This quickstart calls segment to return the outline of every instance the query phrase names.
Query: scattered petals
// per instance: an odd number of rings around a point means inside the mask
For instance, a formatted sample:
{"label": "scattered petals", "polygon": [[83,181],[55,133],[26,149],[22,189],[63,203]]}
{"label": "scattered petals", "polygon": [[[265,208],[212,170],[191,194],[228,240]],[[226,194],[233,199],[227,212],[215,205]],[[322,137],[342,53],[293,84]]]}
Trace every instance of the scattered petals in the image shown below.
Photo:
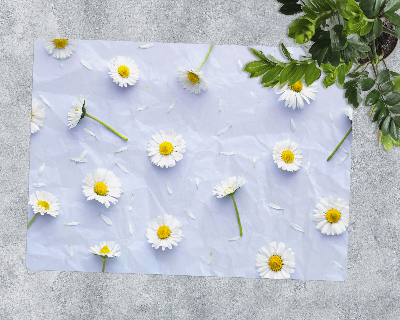
{"label": "scattered petals", "polygon": [[149,43],[149,44],[138,46],[138,47],[142,49],[146,49],[154,47],[154,44],[153,43]]}
{"label": "scattered petals", "polygon": [[239,73],[242,73],[243,71],[243,66],[240,60],[238,60],[238,67]]}
{"label": "scattered petals", "polygon": [[253,167],[255,167],[257,159],[256,158],[256,154],[254,151],[253,156]]}
{"label": "scattered petals", "polygon": [[133,192],[132,194],[129,206],[129,211],[132,211],[133,207]]}
{"label": "scattered petals", "polygon": [[138,108],[137,111],[141,111],[147,109],[148,107],[148,105],[143,105],[143,106]]}
{"label": "scattered petals", "polygon": [[198,174],[196,173],[195,177],[195,181],[197,189],[198,190],[200,180]]}
{"label": "scattered petals", "polygon": [[110,226],[112,225],[112,221],[107,217],[104,215],[100,213],[99,214],[106,224],[110,225]]}
{"label": "scattered petals", "polygon": [[44,187],[47,185],[44,183],[33,183],[33,185],[32,183],[33,187],[37,188]]}
{"label": "scattered petals", "polygon": [[41,176],[43,172],[45,167],[45,163],[43,163],[41,167],[39,169],[37,173],[37,176],[40,177]]}
{"label": "scattered petals", "polygon": [[236,241],[241,239],[243,237],[237,236],[235,237],[227,240],[230,241]]}
{"label": "scattered petals", "polygon": [[123,172],[128,173],[130,172],[123,166],[116,162],[114,162]]}
{"label": "scattered petals", "polygon": [[329,117],[331,122],[333,122],[333,115],[331,110],[329,110]]}
{"label": "scattered petals", "polygon": [[64,224],[66,226],[75,226],[80,224],[80,222],[72,222]]}
{"label": "scattered petals", "polygon": [[73,258],[73,254],[72,249],[70,244],[69,247],[69,253],[71,260]]}
{"label": "scattered petals", "polygon": [[49,103],[46,98],[42,95],[39,95],[39,96],[43,102],[44,103],[49,107],[51,107]]}
{"label": "scattered petals", "polygon": [[251,91],[251,95],[259,104],[260,102],[260,100],[259,99],[254,92]]}
{"label": "scattered petals", "polygon": [[172,195],[172,190],[171,185],[168,179],[167,182],[167,189],[170,195],[171,193]]}
{"label": "scattered petals", "polygon": [[177,101],[177,99],[176,97],[170,106],[170,109],[169,107],[168,113],[173,109]]}
{"label": "scattered petals", "polygon": [[133,235],[133,228],[131,224],[131,223],[128,224],[129,230],[129,232],[132,237]]}
{"label": "scattered petals", "polygon": [[341,269],[344,270],[342,266],[336,261],[332,261],[334,262],[332,263]]}
{"label": "scattered petals", "polygon": [[87,150],[84,150],[80,156],[78,157],[80,158],[73,158],[69,159],[76,162],[76,163],[81,162],[85,162],[83,163],[87,162],[87,159],[85,159],[86,153],[87,155]]}
{"label": "scattered petals", "polygon": [[227,156],[231,156],[236,154],[232,152],[231,152],[219,152],[217,153]]}
{"label": "scattered petals", "polygon": [[212,252],[211,252],[208,260],[207,265],[210,265],[212,260]]}
{"label": "scattered petals", "polygon": [[279,206],[275,204],[270,203],[269,206],[270,207],[277,210],[285,210]]}
{"label": "scattered petals", "polygon": [[130,145],[126,146],[125,146],[121,148],[114,152],[115,153],[123,152],[127,150],[132,146]]}
{"label": "scattered petals", "polygon": [[340,159],[339,164],[340,165],[346,160],[349,155],[350,154],[346,154],[343,158]]}
{"label": "scattered petals", "polygon": [[228,126],[220,131],[219,130],[218,136],[219,136],[227,132],[233,125],[230,125]]}
{"label": "scattered petals", "polygon": [[300,226],[294,223],[292,223],[290,224],[292,228],[296,230],[304,233],[304,232]]}
{"label": "scattered petals", "polygon": [[60,61],[60,67],[63,68],[64,62],[64,58],[61,58]]}
{"label": "scattered petals", "polygon": [[85,128],[83,128],[83,131],[88,134],[95,137],[97,139],[98,139],[96,135],[92,132],[89,130]]}
{"label": "scattered petals", "polygon": [[220,95],[219,100],[219,111],[223,110],[221,109],[223,100],[223,99],[222,95]]}
{"label": "scattered petals", "polygon": [[195,218],[191,212],[187,209],[185,208],[184,210],[187,215],[193,219],[195,219]]}
{"label": "scattered petals", "polygon": [[291,128],[292,132],[295,132],[296,128],[295,124],[293,119],[291,119]]}
{"label": "scattered petals", "polygon": [[81,60],[82,65],[86,67],[87,69],[92,70],[94,69],[90,66],[90,64],[84,60]]}
{"label": "scattered petals", "polygon": [[306,166],[306,170],[308,176],[310,172],[310,162],[308,162]]}

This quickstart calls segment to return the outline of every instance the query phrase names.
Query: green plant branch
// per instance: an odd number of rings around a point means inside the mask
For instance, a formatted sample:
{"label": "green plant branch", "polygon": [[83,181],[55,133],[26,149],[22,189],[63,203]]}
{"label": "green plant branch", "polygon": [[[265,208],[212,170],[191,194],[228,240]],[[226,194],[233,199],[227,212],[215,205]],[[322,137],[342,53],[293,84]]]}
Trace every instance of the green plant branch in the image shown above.
{"label": "green plant branch", "polygon": [[235,208],[238,222],[240,231],[240,237],[242,237],[242,228],[239,215],[236,203],[234,198],[234,194],[230,194],[231,197],[233,201]]}
{"label": "green plant branch", "polygon": [[200,70],[208,58],[210,54],[213,47],[213,44],[211,44],[210,48],[205,58],[201,64],[196,71],[196,72],[200,71]]}
{"label": "green plant branch", "polygon": [[32,224],[39,214],[39,212],[35,214],[35,215],[27,225],[27,228],[29,228],[31,224]]}
{"label": "green plant branch", "polygon": [[106,263],[106,259],[108,258],[101,257],[103,258],[103,263],[102,272],[104,272]]}
{"label": "green plant branch", "polygon": [[339,148],[346,139],[352,130],[352,125],[344,137],[340,142],[335,149],[327,159],[327,161],[329,161]]}
{"label": "green plant branch", "polygon": [[118,132],[103,122],[96,118],[92,116],[87,113],[84,115],[98,122],[114,133],[121,138],[126,141],[128,140],[128,138]]}
{"label": "green plant branch", "polygon": [[395,31],[393,31],[384,26],[383,25],[383,30],[382,30],[383,32],[394,36],[397,37]]}

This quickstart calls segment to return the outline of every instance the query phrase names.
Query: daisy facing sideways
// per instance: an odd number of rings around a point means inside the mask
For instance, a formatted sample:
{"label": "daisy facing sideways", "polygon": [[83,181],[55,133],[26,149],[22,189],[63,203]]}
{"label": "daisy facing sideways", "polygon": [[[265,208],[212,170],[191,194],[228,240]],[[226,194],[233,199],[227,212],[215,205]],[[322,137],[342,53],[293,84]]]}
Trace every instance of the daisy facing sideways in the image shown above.
{"label": "daisy facing sideways", "polygon": [[180,228],[182,226],[181,223],[170,215],[165,214],[163,217],[159,216],[149,224],[146,232],[146,236],[149,243],[151,243],[153,248],[157,249],[161,247],[163,251],[167,248],[172,249],[172,245],[177,246],[179,242],[183,236],[182,232]]}
{"label": "daisy facing sideways", "polygon": [[190,70],[184,67],[179,67],[176,72],[177,74],[178,80],[182,87],[191,93],[199,94],[202,88],[205,92],[208,88],[210,83],[206,81],[206,80],[203,76],[203,72],[200,70],[206,61],[212,49],[213,45],[212,44],[205,58],[201,64],[198,69],[194,70],[192,69]]}
{"label": "daisy facing sideways", "polygon": [[111,63],[108,63],[110,77],[114,80],[112,81],[116,83],[121,87],[126,87],[129,85],[135,85],[139,78],[139,70],[137,65],[134,60],[128,57],[119,56],[112,58]]}
{"label": "daisy facing sideways", "polygon": [[64,59],[70,57],[76,49],[78,41],[79,40],[61,39],[45,39],[44,47],[49,54],[53,54],[53,57],[59,59]]}
{"label": "daisy facing sideways", "polygon": [[291,250],[291,248],[285,249],[285,243],[280,242],[277,248],[276,246],[276,242],[274,242],[269,245],[269,247],[265,246],[260,249],[260,254],[257,254],[256,259],[256,264],[257,270],[260,274],[261,278],[281,279],[285,279],[290,278],[290,274],[294,272],[295,263],[295,259],[294,254]]}
{"label": "daisy facing sideways", "polygon": [[89,173],[83,181],[84,185],[82,186],[84,195],[86,196],[88,201],[94,199],[105,205],[107,209],[111,203],[115,204],[118,200],[115,198],[119,198],[122,191],[120,188],[121,184],[118,178],[112,172],[105,169],[99,168],[100,169],[95,169],[93,174]]}
{"label": "daisy facing sideways", "polygon": [[309,105],[310,99],[314,100],[316,96],[317,86],[316,81],[311,85],[307,87],[302,81],[298,81],[292,85],[287,84],[280,88],[276,88],[276,93],[281,95],[277,101],[285,100],[285,107],[293,108],[293,111],[296,107],[302,109],[304,106],[304,99]]}
{"label": "daisy facing sideways", "polygon": [[213,191],[213,195],[217,195],[217,198],[222,198],[226,196],[230,196],[234,204],[236,212],[240,233],[240,237],[242,237],[242,228],[240,220],[239,214],[234,196],[234,195],[240,187],[242,187],[245,182],[244,178],[240,177],[236,178],[237,177],[229,177],[229,178],[223,181],[215,187]]}
{"label": "daisy facing sideways", "polygon": [[323,198],[316,206],[316,210],[314,210],[313,220],[316,222],[316,228],[321,231],[321,233],[329,235],[338,235],[344,232],[348,226],[349,222],[349,208],[344,200],[340,198],[328,197],[330,198]]}
{"label": "daisy facing sideways", "polygon": [[100,247],[99,248],[96,244],[95,246],[90,248],[89,252],[102,257],[103,259],[103,265],[102,272],[104,272],[107,258],[118,257],[122,254],[121,253],[116,251],[120,248],[119,247],[116,243],[114,246],[114,242],[110,242],[108,241],[106,242],[104,241],[100,243]]}
{"label": "daisy facing sideways", "polygon": [[183,140],[181,135],[176,136],[176,134],[173,130],[167,131],[161,130],[160,133],[157,133],[152,136],[153,140],[150,140],[147,148],[150,159],[153,164],[158,166],[162,168],[166,166],[166,168],[175,166],[176,162],[181,160],[183,157],[183,155],[186,151],[186,144],[185,140]]}
{"label": "daisy facing sideways", "polygon": [[39,131],[39,127],[44,125],[46,113],[45,110],[37,99],[33,98],[32,101],[31,121],[31,134],[36,132]]}
{"label": "daisy facing sideways", "polygon": [[39,214],[43,215],[48,214],[55,217],[59,214],[59,204],[57,199],[53,195],[48,192],[44,191],[36,191],[36,193],[31,194],[28,204],[32,205],[32,208],[35,214],[35,215],[28,224],[27,229],[32,224]]}
{"label": "daisy facing sideways", "polygon": [[68,113],[68,123],[69,129],[73,128],[86,116],[96,121],[104,126],[115,134],[127,142],[128,138],[118,132],[103,122],[87,113],[87,110],[85,105],[86,101],[85,100],[83,94],[81,94],[77,96],[77,97],[73,102]]}
{"label": "daisy facing sideways", "polygon": [[278,165],[278,168],[282,168],[282,170],[291,171],[289,172],[297,171],[301,167],[302,157],[301,151],[296,143],[292,142],[289,140],[284,140],[286,141],[281,141],[276,144],[273,149],[273,158],[274,162]]}

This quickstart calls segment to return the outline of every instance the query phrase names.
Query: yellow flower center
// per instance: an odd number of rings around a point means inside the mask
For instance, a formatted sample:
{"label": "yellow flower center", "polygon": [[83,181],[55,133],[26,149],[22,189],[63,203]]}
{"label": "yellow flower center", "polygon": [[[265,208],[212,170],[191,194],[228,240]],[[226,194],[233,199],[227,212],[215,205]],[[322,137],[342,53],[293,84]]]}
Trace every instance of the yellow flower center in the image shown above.
{"label": "yellow flower center", "polygon": [[67,39],[54,39],[54,45],[58,48],[64,48],[67,44],[68,40],[67,42]]}
{"label": "yellow flower center", "polygon": [[104,196],[107,194],[107,187],[105,183],[101,182],[97,182],[94,187],[94,190],[97,195]]}
{"label": "yellow flower center", "polygon": [[326,213],[326,217],[327,221],[331,223],[335,223],[339,220],[341,216],[340,212],[336,209],[329,209]]}
{"label": "yellow flower center", "polygon": [[112,251],[106,246],[104,246],[104,247],[100,249],[100,253],[102,253],[106,254]]}
{"label": "yellow flower center", "polygon": [[223,192],[229,194],[230,194],[235,191],[235,188],[229,187]]}
{"label": "yellow flower center", "polygon": [[303,83],[302,85],[301,81],[298,81],[290,87],[291,89],[292,90],[296,92],[301,92],[301,91],[303,87]]}
{"label": "yellow flower center", "polygon": [[128,77],[130,73],[129,68],[124,65],[120,65],[118,68],[118,73],[119,73],[121,77],[126,78]]}
{"label": "yellow flower center", "polygon": [[48,202],[42,200],[37,202],[38,206],[40,206],[46,210],[49,210],[50,208],[50,204],[49,206]]}
{"label": "yellow flower center", "polygon": [[168,155],[172,153],[173,149],[173,147],[172,143],[168,142],[164,142],[160,144],[159,149],[160,153],[164,155]]}
{"label": "yellow flower center", "polygon": [[292,163],[294,160],[294,155],[292,151],[288,150],[284,150],[281,155],[282,160],[286,162],[287,163]]}
{"label": "yellow flower center", "polygon": [[33,113],[31,113],[31,120],[33,116]]}
{"label": "yellow flower center", "polygon": [[165,225],[161,226],[160,226],[157,232],[158,237],[161,239],[165,239],[169,237],[171,233],[171,231],[169,227]]}
{"label": "yellow flower center", "polygon": [[199,82],[199,78],[196,74],[192,72],[188,72],[188,76],[187,77],[191,83],[192,82],[194,84],[198,83]]}
{"label": "yellow flower center", "polygon": [[283,263],[282,258],[278,255],[273,255],[269,260],[269,265],[270,269],[276,272],[282,269]]}

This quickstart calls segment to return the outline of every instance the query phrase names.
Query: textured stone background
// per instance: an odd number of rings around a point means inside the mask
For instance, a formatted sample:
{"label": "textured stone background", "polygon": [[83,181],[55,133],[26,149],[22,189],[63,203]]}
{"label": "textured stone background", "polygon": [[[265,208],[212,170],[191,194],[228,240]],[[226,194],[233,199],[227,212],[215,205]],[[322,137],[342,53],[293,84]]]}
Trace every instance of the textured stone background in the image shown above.
{"label": "textured stone background", "polygon": [[[0,253],[0,319],[305,319],[400,319],[400,275],[399,264],[400,250],[398,246],[400,240],[399,205],[400,148],[396,148],[389,154],[377,145],[376,129],[367,116],[369,109],[363,106],[357,110],[354,123],[352,155],[348,271],[346,282],[298,281],[175,276],[62,272],[39,272],[27,270],[25,262],[30,129],[33,52],[33,42],[37,37],[200,43],[277,46],[283,38],[285,44],[293,44],[285,35],[292,18],[278,14],[279,5],[275,0],[219,1],[172,0],[132,1],[126,0],[92,1],[0,0],[0,173]],[[400,50],[390,57],[389,66],[400,72]]]}

